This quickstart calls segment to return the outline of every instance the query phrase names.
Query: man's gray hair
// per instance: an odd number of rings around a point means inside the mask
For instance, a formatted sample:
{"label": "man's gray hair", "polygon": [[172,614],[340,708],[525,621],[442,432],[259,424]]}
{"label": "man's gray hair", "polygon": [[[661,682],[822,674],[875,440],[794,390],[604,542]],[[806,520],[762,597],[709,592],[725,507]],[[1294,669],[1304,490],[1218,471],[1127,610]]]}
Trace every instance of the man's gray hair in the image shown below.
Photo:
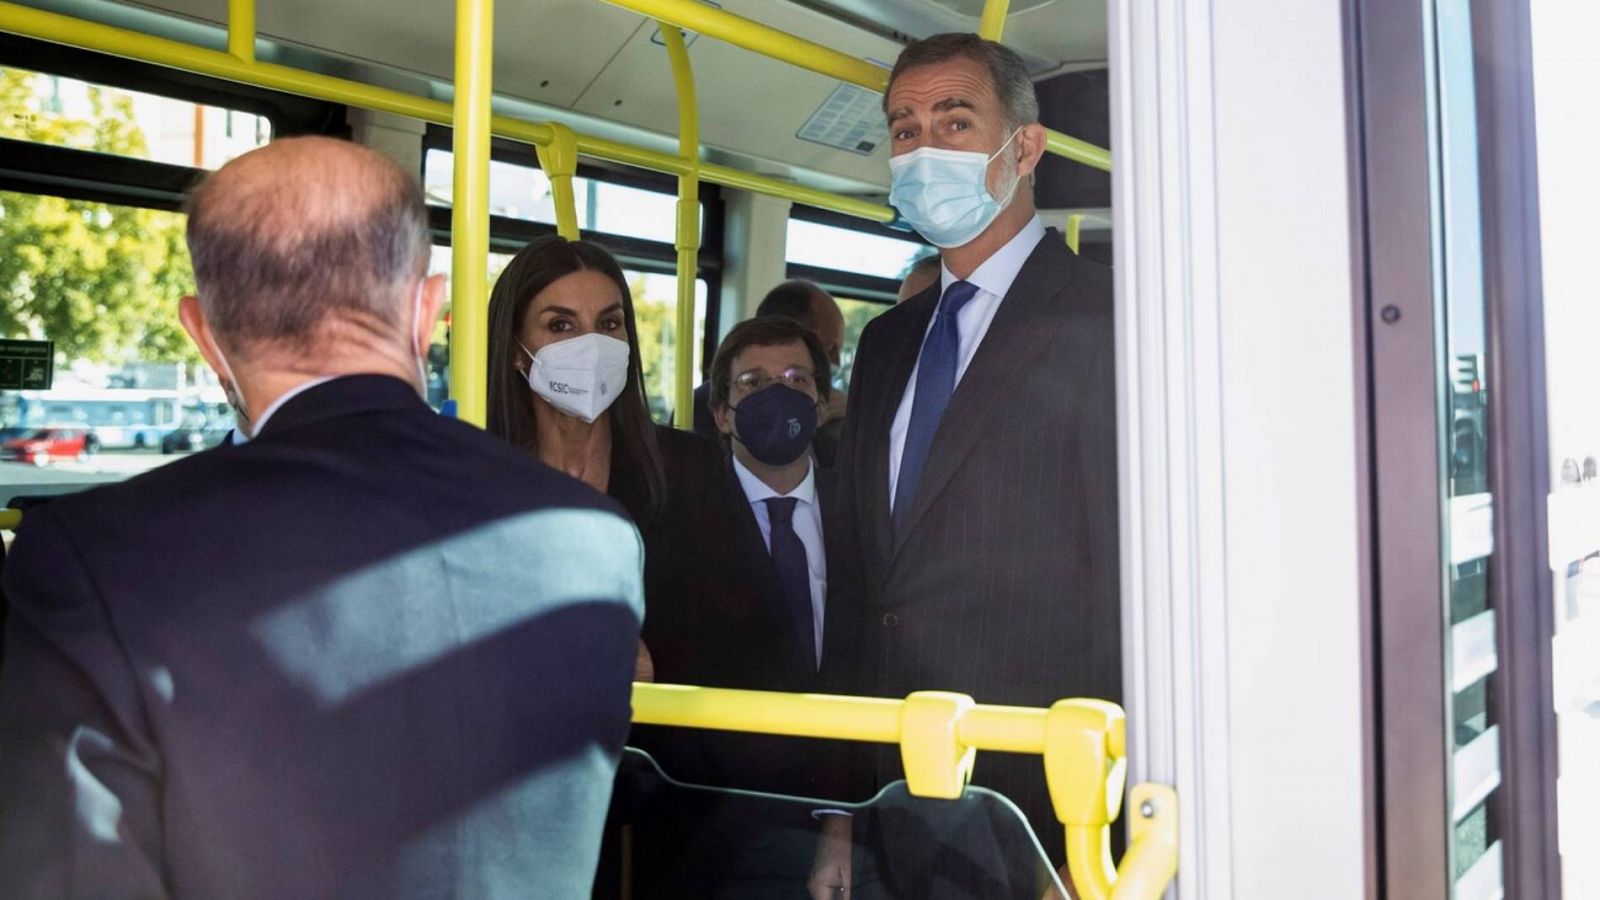
{"label": "man's gray hair", "polygon": [[[913,42],[901,52],[890,75],[889,88],[906,70],[956,59],[967,59],[982,65],[987,71],[1000,102],[1005,126],[1008,131],[1039,120],[1039,106],[1034,84],[1022,59],[1013,51],[1003,45],[969,33],[943,33]],[[884,98],[886,112],[888,91],[886,87]]]}
{"label": "man's gray hair", "polygon": [[424,197],[418,182],[381,154],[347,143],[328,154],[327,138],[303,138],[289,162],[258,163],[248,174],[230,173],[227,167],[203,181],[187,198],[187,238],[199,300],[213,331],[230,351],[261,342],[304,351],[316,345],[319,326],[332,316],[375,333],[398,335],[407,325],[409,290],[425,275],[431,243]]}

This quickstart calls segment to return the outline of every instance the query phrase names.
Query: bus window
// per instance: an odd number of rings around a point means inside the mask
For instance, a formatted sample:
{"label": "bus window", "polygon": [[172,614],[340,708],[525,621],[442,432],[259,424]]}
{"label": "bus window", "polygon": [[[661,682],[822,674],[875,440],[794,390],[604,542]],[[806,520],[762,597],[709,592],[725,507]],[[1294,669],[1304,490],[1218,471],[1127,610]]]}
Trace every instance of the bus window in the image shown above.
{"label": "bus window", "polygon": [[[573,180],[576,210],[580,228],[587,232],[597,232],[669,244],[674,243],[677,197],[673,194],[576,175]],[[495,159],[490,164],[490,214],[512,219],[554,224],[556,220],[549,178],[537,167]],[[448,149],[428,148],[424,161],[424,185],[429,204],[449,208],[453,192],[453,153]],[[701,218],[704,224],[703,204]]]}
{"label": "bus window", "polygon": [[214,169],[246,151],[265,145],[272,138],[272,122],[264,116],[38,72],[8,67],[0,69],[0,106],[6,112],[0,123],[0,134],[8,138],[203,169]]}

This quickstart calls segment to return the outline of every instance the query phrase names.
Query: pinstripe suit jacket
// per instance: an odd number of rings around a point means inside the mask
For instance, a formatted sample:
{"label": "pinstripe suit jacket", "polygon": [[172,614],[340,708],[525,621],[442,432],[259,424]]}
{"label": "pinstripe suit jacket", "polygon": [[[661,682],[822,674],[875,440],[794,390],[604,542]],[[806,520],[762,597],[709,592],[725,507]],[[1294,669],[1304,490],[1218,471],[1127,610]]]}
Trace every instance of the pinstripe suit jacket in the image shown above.
{"label": "pinstripe suit jacket", "polygon": [[[837,515],[830,524],[829,681],[833,688],[896,697],[918,690],[954,690],[988,703],[1043,705],[1074,695],[1120,700],[1117,480],[1112,284],[1110,270],[1072,254],[1053,230],[1037,246],[1018,275],[954,393],[934,440],[904,532],[895,533],[888,492],[889,432],[940,295],[937,285],[870,322],[859,342],[839,460]],[[1042,792],[1042,776],[1014,785],[995,756],[979,762],[974,781],[1017,795]]]}

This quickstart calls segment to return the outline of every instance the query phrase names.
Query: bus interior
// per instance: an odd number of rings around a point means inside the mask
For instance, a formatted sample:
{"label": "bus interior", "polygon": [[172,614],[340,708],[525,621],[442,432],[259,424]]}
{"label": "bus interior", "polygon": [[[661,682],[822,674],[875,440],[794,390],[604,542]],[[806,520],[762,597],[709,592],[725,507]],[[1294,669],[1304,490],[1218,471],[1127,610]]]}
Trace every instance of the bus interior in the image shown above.
{"label": "bus interior", "polygon": [[[1344,0],[1340,3],[1116,0],[476,0],[409,4],[286,0],[0,0],[0,338],[53,341],[53,384],[0,390],[1,456],[7,544],[30,500],[121,480],[224,441],[233,423],[219,384],[177,325],[176,300],[192,290],[180,207],[195,178],[277,137],[318,133],[357,141],[394,159],[424,185],[434,240],[430,271],[450,275],[451,302],[427,357],[427,400],[481,426],[488,290],[517,249],[545,233],[594,239],[617,255],[634,295],[651,417],[683,428],[720,339],[783,279],[810,279],[837,298],[847,329],[836,386],[847,388],[858,337],[932,247],[888,206],[890,142],[880,93],[903,46],[931,34],[972,31],[1003,42],[1027,63],[1051,143],[1033,183],[1041,220],[1078,255],[1112,268],[1116,287],[1119,529],[1124,697],[1067,699],[1049,710],[986,706],[986,697],[841,698],[638,685],[634,722],[900,744],[909,787],[873,800],[937,822],[952,804],[1009,804],[963,784],[974,751],[1040,754],[1066,834],[1075,897],[1600,897],[1600,655],[1600,490],[1593,275],[1583,229],[1600,197],[1583,155],[1595,134],[1572,122],[1596,99],[1579,74],[1597,55],[1576,38],[1600,16],[1558,0]],[[697,792],[633,757],[623,769],[664,799]],[[69,453],[20,449],[39,428],[86,431]],[[1025,821],[1016,823],[1018,854],[1044,856]]]}

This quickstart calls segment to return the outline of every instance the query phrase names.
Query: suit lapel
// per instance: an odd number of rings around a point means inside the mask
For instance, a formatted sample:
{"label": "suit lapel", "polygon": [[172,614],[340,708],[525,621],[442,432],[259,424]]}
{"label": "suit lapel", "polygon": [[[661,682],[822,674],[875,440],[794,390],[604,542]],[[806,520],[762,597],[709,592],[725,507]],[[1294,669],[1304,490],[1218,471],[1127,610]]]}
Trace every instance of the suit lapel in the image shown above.
{"label": "suit lapel", "polygon": [[939,284],[935,284],[907,302],[910,313],[902,327],[902,332],[885,343],[897,354],[891,362],[885,390],[878,394],[878,405],[869,411],[867,434],[872,436],[871,446],[867,448],[867,495],[864,506],[874,517],[870,525],[876,538],[872,546],[882,550],[885,564],[895,544],[889,489],[889,461],[891,428],[913,370],[919,357],[924,336],[940,297]]}
{"label": "suit lapel", "polygon": [[960,380],[936,432],[904,530],[893,538],[896,553],[915,529],[1006,400],[1012,385],[1018,382],[1033,361],[1051,344],[1065,319],[1062,296],[1068,289],[1070,258],[1057,233],[1051,230],[1030,255],[1000,306],[966,372]]}

